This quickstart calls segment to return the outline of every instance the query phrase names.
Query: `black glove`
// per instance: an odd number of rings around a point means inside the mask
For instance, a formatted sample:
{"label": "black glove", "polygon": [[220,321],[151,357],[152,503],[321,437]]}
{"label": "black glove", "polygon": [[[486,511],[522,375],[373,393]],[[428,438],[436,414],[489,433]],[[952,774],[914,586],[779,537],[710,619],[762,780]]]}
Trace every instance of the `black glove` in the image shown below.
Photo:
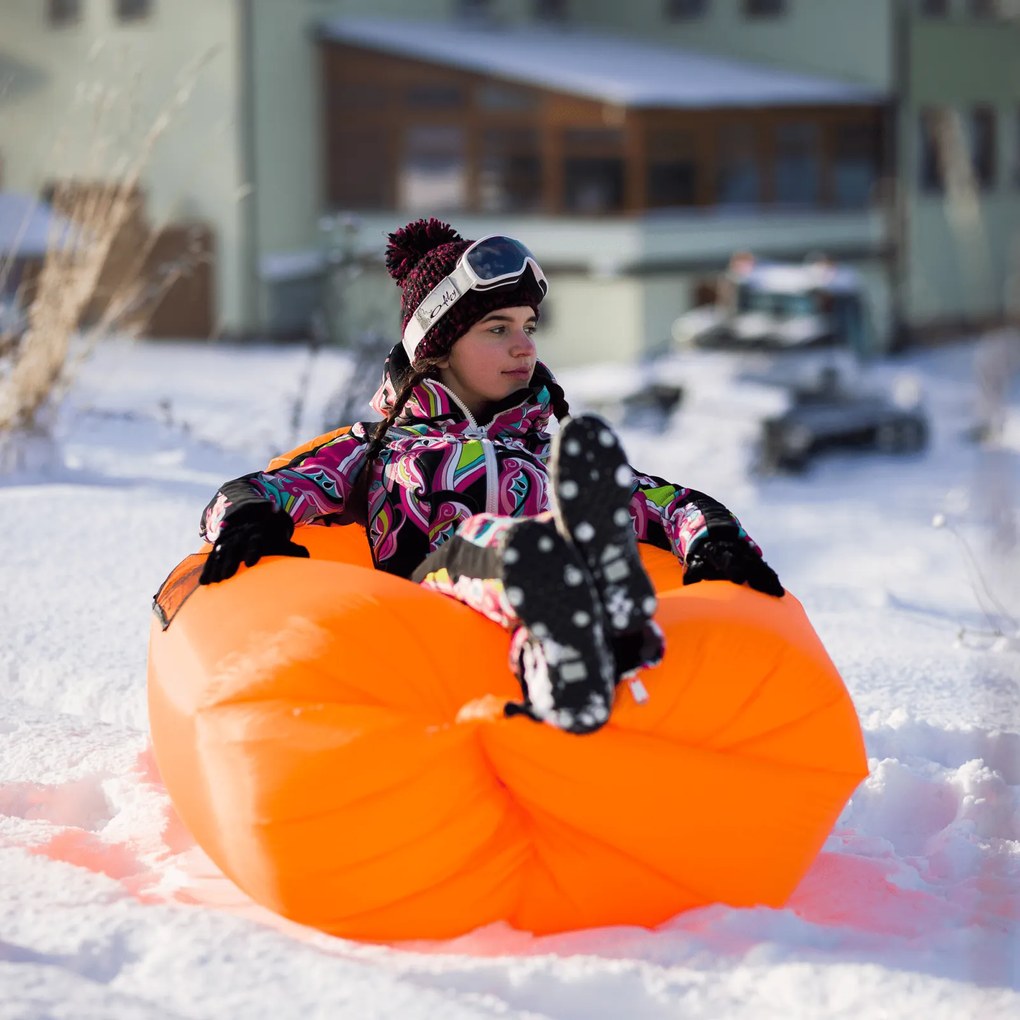
{"label": "black glove", "polygon": [[257,563],[262,556],[277,555],[309,558],[308,549],[289,540],[294,532],[294,522],[290,515],[275,508],[272,504],[266,502],[246,505],[224,520],[221,532],[207,558],[199,580],[200,585],[220,582],[233,576],[242,562],[249,567]]}
{"label": "black glove", "polygon": [[700,541],[687,556],[683,584],[687,585],[706,580],[725,580],[737,584],[745,583],[759,592],[778,597],[785,593],[776,573],[749,544],[739,539],[713,539],[709,537]]}

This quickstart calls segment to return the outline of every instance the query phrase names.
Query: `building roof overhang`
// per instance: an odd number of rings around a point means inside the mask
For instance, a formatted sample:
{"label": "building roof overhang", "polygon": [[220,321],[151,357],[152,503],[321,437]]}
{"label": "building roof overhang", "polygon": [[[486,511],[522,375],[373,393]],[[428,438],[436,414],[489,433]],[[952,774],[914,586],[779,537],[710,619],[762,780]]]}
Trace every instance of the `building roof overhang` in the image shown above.
{"label": "building roof overhang", "polygon": [[693,108],[868,105],[882,105],[889,97],[871,86],[796,71],[569,26],[508,25],[451,21],[429,21],[375,18],[332,18],[319,21],[315,34],[321,39],[486,75],[534,87],[571,94],[631,108]]}

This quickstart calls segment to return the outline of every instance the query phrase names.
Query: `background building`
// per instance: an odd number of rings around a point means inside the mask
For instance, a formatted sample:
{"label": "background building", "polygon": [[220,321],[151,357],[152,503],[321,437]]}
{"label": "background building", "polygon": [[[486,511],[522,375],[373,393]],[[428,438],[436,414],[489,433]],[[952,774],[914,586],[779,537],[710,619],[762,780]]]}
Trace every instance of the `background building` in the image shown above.
{"label": "background building", "polygon": [[[60,179],[100,183],[143,146],[146,132],[170,110],[140,181],[147,219],[167,227],[166,252],[186,231],[201,227],[208,290],[176,293],[177,307],[210,306],[189,325],[176,316],[169,331],[235,335],[300,335],[323,302],[341,339],[395,329],[394,287],[379,268],[385,233],[417,214],[445,215],[468,237],[501,228],[523,235],[554,277],[543,340],[557,364],[637,356],[666,346],[675,316],[707,295],[734,251],[798,261],[819,253],[856,267],[869,292],[875,350],[906,340],[997,322],[1010,312],[1020,236],[1020,83],[1015,70],[1020,28],[1006,0],[699,0],[309,0],[286,4],[273,0],[0,0],[0,189],[46,195]],[[92,82],[102,83],[108,107],[98,115]]]}

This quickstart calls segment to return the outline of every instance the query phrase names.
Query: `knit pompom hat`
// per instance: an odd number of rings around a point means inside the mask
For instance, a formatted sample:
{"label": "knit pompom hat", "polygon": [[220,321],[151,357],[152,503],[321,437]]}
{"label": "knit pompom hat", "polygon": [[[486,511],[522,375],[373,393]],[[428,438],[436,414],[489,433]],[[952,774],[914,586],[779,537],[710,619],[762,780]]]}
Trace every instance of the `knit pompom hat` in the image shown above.
{"label": "knit pompom hat", "polygon": [[[400,329],[404,330],[419,305],[434,287],[453,271],[459,258],[474,242],[464,238],[448,224],[434,218],[423,218],[410,223],[390,235],[385,257],[387,270],[402,290]],[[414,351],[413,363],[418,364],[426,358],[446,356],[457,340],[485,315],[500,308],[528,306],[538,315],[543,293],[529,268],[516,282],[484,291],[468,291],[430,328]]]}

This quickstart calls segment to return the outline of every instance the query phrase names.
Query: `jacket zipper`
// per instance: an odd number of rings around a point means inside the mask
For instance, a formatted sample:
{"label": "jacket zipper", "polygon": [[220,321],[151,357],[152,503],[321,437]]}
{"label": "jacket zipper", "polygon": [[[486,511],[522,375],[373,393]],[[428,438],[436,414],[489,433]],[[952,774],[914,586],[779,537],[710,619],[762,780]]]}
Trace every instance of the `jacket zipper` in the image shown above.
{"label": "jacket zipper", "polygon": [[468,421],[469,428],[466,434],[481,443],[485,460],[486,486],[486,513],[494,515],[498,513],[498,476],[495,446],[488,437],[486,428],[479,425],[473,414],[450,389],[437,381],[436,385],[444,390],[455,404],[461,409]]}

